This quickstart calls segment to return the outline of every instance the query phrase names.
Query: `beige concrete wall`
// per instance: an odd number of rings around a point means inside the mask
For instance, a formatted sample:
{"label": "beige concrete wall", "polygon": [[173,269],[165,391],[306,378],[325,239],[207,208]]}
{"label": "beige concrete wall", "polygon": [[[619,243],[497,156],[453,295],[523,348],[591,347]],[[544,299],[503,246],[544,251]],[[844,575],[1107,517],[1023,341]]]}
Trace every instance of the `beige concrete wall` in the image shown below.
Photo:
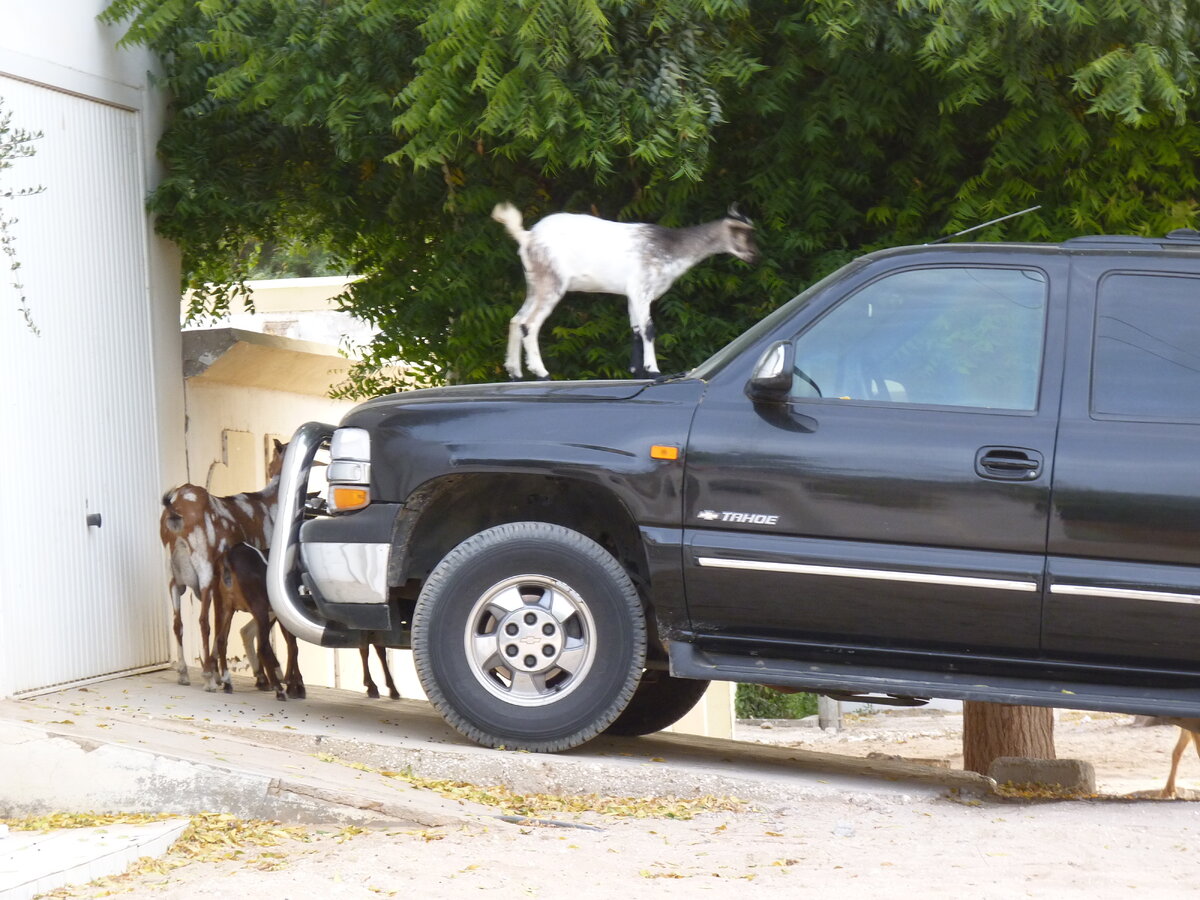
{"label": "beige concrete wall", "polygon": [[734,705],[735,684],[727,682],[712,682],[699,703],[686,715],[673,726],[664,730],[668,732],[726,738],[732,738],[735,720]]}

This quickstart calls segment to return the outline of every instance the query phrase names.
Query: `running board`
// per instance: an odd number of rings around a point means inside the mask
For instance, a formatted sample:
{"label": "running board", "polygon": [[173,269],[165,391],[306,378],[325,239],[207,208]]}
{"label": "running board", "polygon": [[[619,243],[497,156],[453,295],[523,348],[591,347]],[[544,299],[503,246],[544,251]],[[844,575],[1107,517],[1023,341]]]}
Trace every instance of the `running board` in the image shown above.
{"label": "running board", "polygon": [[941,698],[1158,716],[1200,717],[1200,678],[1195,687],[1183,688],[1155,685],[1136,686],[1087,683],[1068,680],[1043,681],[1027,678],[952,672],[938,672],[864,665],[844,665],[746,656],[702,649],[691,643],[671,641],[668,645],[671,675],[675,677],[784,686],[821,694],[872,694],[892,697]]}

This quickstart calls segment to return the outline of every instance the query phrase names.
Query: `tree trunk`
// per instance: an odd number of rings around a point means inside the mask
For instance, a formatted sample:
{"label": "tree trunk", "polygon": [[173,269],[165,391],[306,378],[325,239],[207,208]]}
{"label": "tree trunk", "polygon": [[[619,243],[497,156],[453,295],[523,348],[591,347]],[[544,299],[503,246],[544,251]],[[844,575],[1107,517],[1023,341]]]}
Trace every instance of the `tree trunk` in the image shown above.
{"label": "tree trunk", "polygon": [[996,758],[1009,756],[1039,759],[1056,759],[1053,732],[1053,709],[1045,707],[1016,706],[974,701],[964,701],[963,732],[964,769],[986,774],[991,764]]}

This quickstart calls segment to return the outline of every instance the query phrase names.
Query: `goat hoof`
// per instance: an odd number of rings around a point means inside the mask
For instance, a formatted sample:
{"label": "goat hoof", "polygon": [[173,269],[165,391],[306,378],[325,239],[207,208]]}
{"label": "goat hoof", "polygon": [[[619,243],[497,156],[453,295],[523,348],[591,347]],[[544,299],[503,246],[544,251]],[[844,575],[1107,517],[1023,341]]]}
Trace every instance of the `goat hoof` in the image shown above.
{"label": "goat hoof", "polygon": [[256,679],[255,684],[256,689],[260,691],[268,691],[273,689],[265,677],[260,677]]}
{"label": "goat hoof", "polygon": [[297,686],[289,686],[287,689],[287,696],[293,699],[306,699],[306,691],[303,685]]}
{"label": "goat hoof", "polygon": [[537,376],[534,380],[540,382],[547,382],[551,380],[549,374],[545,374],[547,375]]}
{"label": "goat hoof", "polygon": [[226,682],[223,686],[222,689],[224,693],[231,694],[233,693],[233,689],[231,683]]}
{"label": "goat hoof", "polygon": [[190,685],[190,679],[188,675],[182,672],[178,677],[178,685]]}
{"label": "goat hoof", "polygon": [[275,695],[277,701],[286,702],[287,698],[286,693],[282,690],[276,690]]}
{"label": "goat hoof", "polygon": [[378,689],[373,686],[367,689],[367,694],[368,698],[373,699],[379,699],[380,695]]}
{"label": "goat hoof", "polygon": [[394,689],[389,692],[390,699],[396,700],[400,699],[400,694]]}

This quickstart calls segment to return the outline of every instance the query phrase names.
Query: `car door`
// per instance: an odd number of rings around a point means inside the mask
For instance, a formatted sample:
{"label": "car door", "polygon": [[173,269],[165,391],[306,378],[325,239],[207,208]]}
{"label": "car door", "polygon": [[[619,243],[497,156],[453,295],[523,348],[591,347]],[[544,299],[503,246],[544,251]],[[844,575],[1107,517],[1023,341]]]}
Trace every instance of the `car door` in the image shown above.
{"label": "car door", "polygon": [[1067,379],[1053,485],[1044,643],[1048,653],[1060,658],[1168,669],[1200,670],[1200,380],[1200,268],[1192,257],[1162,257],[1157,271],[1148,270],[1145,257],[1114,269],[1111,257],[1082,255],[1075,260]]}
{"label": "car door", "polygon": [[905,650],[1008,654],[1037,648],[1050,483],[1061,372],[1066,269],[1058,256],[1031,254],[1019,263],[1001,254],[965,257],[948,249],[935,256],[885,258],[832,287],[769,336],[791,340],[795,362],[793,388],[785,404],[756,404],[746,395],[746,369],[730,366],[715,375],[695,417],[686,456],[684,562],[688,612],[697,635],[776,644],[780,653],[799,642]]}

